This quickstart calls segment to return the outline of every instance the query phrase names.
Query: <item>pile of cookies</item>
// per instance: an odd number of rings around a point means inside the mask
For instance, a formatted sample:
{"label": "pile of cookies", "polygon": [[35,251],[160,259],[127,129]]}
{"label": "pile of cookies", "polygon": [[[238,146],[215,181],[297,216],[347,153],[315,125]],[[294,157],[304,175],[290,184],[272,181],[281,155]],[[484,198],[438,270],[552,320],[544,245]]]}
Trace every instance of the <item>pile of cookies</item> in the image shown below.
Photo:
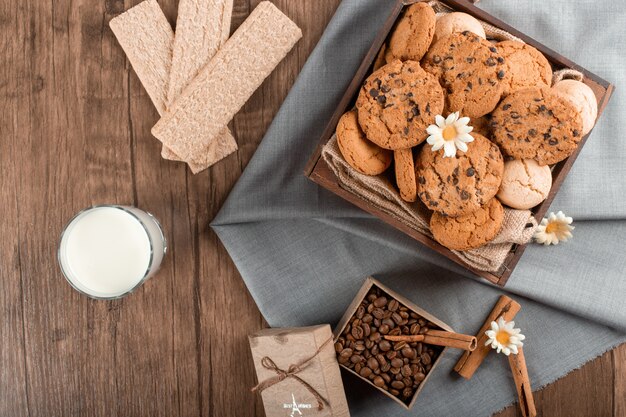
{"label": "pile of cookies", "polygon": [[596,94],[585,84],[575,80],[563,80],[552,86],[553,68],[543,54],[531,46],[515,40],[496,41],[487,39],[483,25],[471,15],[457,12],[437,16],[429,4],[422,2],[407,7],[376,59],[373,72],[365,81],[359,93],[355,108],[342,116],[337,127],[337,142],[342,155],[351,167],[365,175],[392,175],[389,169],[392,165],[398,192],[404,201],[424,205],[431,211],[430,228],[435,240],[452,250],[468,250],[482,246],[493,240],[501,230],[507,208],[525,210],[532,209],[548,197],[552,183],[551,166],[569,157],[593,126],[597,116]]}

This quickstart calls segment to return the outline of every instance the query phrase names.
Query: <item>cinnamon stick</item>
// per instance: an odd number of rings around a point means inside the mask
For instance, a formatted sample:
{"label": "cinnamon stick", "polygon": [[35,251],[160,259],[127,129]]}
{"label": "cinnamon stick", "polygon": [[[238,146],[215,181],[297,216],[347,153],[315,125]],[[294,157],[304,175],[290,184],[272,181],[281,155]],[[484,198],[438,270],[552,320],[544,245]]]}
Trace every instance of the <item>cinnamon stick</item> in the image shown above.
{"label": "cinnamon stick", "polygon": [[477,347],[477,341],[474,336],[445,331],[433,330],[429,330],[425,334],[411,335],[396,335],[398,336],[387,335],[383,336],[386,340],[398,342],[400,341],[411,342],[423,342],[427,344],[435,345],[467,350],[472,351]]}
{"label": "cinnamon stick", "polygon": [[454,370],[466,379],[470,379],[481,364],[491,349],[491,347],[484,345],[488,337],[484,334],[490,327],[492,321],[496,321],[499,317],[503,317],[507,321],[511,321],[521,308],[520,304],[505,295],[501,296],[479,331],[476,335],[477,343],[477,348],[471,352],[466,350],[455,366]]}
{"label": "cinnamon stick", "polygon": [[508,357],[509,363],[513,376],[517,391],[519,400],[519,404],[523,417],[534,417],[537,415],[526,363],[522,347],[518,349],[518,355],[510,354]]}

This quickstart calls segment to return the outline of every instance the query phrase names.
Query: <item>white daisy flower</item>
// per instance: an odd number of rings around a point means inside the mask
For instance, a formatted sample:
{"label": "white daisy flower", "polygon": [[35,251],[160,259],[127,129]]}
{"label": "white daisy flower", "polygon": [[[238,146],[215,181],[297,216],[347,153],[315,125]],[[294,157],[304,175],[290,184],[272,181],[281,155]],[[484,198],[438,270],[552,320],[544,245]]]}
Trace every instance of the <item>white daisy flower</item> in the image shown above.
{"label": "white daisy flower", "polygon": [[567,217],[561,210],[557,214],[551,213],[548,218],[544,218],[536,230],[533,237],[539,243],[545,245],[555,245],[562,241],[566,241],[573,236],[571,232],[574,228],[571,224],[573,221],[572,217]]}
{"label": "white daisy flower", "polygon": [[522,340],[526,339],[519,328],[514,328],[515,321],[507,322],[501,317],[496,321],[491,321],[491,329],[486,331],[485,333],[488,338],[485,345],[489,345],[499,353],[501,352],[507,356],[518,353],[518,348],[523,346]]}
{"label": "white daisy flower", "polygon": [[430,135],[427,140],[428,144],[432,145],[432,151],[437,151],[444,148],[444,157],[452,157],[456,156],[457,149],[463,152],[467,152],[468,148],[467,143],[473,142],[474,138],[469,133],[474,129],[469,125],[470,117],[459,117],[459,112],[449,114],[445,119],[442,115],[437,115],[435,119],[436,124],[430,125],[427,129],[427,133]]}

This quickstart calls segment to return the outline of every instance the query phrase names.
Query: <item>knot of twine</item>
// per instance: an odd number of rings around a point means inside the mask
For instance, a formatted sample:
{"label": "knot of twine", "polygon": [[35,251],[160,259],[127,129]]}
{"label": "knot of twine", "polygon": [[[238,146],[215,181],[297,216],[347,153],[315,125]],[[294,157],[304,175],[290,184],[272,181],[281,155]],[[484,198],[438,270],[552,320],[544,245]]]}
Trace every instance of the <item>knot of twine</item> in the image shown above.
{"label": "knot of twine", "polygon": [[317,356],[328,343],[332,341],[332,337],[330,337],[310,356],[294,364],[291,364],[286,370],[279,368],[276,364],[270,357],[266,356],[262,358],[261,363],[263,367],[269,370],[274,371],[277,375],[269,378],[261,382],[251,389],[252,392],[258,391],[260,393],[264,390],[274,385],[279,383],[288,378],[291,378],[297,381],[305,387],[315,398],[318,404],[318,410],[323,410],[325,405],[328,405],[328,401],[314,388],[307,382],[297,375],[299,373],[304,369],[309,362]]}

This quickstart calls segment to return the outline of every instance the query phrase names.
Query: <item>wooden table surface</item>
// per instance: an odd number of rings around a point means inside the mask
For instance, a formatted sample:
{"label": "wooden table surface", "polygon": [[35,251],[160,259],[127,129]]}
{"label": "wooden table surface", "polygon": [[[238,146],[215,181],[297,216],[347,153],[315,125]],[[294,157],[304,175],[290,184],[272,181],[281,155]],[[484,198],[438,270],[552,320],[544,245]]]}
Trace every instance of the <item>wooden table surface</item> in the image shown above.
{"label": "wooden table surface", "polygon": [[[109,20],[139,0],[3,0],[0,4],[0,136],[0,203],[3,211],[0,220],[0,416],[263,416],[262,405],[248,389],[256,382],[246,336],[265,324],[229,256],[208,226],[254,152],[268,126],[340,0],[279,0],[274,2],[303,28],[304,38],[243,109],[231,125],[240,146],[239,152],[207,171],[195,176],[182,164],[161,160],[159,142],[149,133],[158,116],[107,25]],[[159,273],[132,296],[116,301],[94,301],[78,294],[64,281],[56,262],[57,239],[65,222],[80,208],[99,203],[132,204],[153,212],[164,225],[171,249]],[[620,347],[537,393],[538,409],[543,416],[626,416],[626,346]],[[259,1],[235,0],[233,30]],[[160,0],[171,23],[175,20],[177,0]],[[517,411],[511,407],[499,416],[515,416]]]}

